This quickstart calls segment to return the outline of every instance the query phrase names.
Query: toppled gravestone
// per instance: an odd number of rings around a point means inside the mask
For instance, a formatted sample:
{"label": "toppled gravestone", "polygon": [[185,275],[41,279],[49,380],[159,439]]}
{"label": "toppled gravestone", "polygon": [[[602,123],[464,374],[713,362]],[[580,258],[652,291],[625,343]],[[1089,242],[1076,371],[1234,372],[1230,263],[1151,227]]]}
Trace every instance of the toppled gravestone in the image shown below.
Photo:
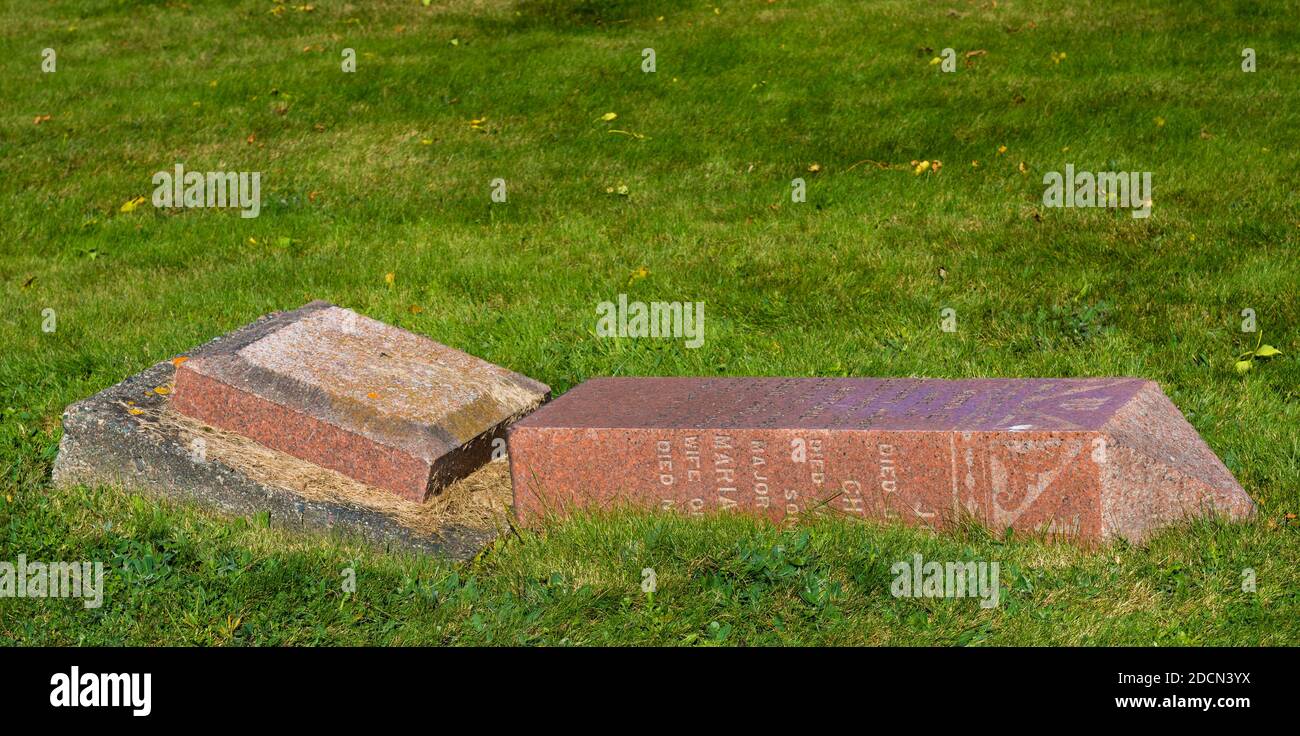
{"label": "toppled gravestone", "polygon": [[511,495],[505,464],[490,462],[503,449],[506,426],[547,400],[548,386],[430,340],[321,301],[296,310],[272,314],[184,355],[161,363],[66,409],[64,433],[54,471],[55,484],[112,483],[158,495],[199,502],[238,515],[265,513],[280,524],[352,531],[374,542],[411,547],[454,558],[470,557],[499,532]]}
{"label": "toppled gravestone", "polygon": [[606,378],[587,381],[511,427],[509,438],[515,512],[524,521],[584,508],[639,507],[690,515],[730,510],[787,520],[815,513],[895,521],[938,529],[968,517],[998,532],[1008,528],[1096,542],[1120,537],[1138,542],[1160,527],[1194,516],[1217,515],[1236,520],[1254,515],[1255,504],[1156,383],[1139,379],[995,379],[957,380],[835,378]]}

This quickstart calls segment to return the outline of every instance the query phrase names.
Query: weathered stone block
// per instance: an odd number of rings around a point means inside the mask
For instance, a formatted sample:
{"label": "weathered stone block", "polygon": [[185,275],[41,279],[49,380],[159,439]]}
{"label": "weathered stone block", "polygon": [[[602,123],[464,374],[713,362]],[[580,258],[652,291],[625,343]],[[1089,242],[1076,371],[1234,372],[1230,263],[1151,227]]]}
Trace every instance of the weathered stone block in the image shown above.
{"label": "weathered stone block", "polygon": [[543,403],[550,392],[546,385],[426,338],[320,301],[299,309],[271,315],[191,354],[176,370],[173,407],[182,414],[417,502],[489,461],[494,439],[503,438],[505,425]]}

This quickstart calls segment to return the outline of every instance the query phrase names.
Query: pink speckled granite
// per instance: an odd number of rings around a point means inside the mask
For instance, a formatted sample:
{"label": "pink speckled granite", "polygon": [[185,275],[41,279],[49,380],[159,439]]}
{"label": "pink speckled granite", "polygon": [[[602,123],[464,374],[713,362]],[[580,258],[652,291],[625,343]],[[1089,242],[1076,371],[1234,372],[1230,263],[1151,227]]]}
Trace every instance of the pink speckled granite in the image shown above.
{"label": "pink speckled granite", "polygon": [[1054,533],[1082,540],[1130,539],[1138,542],[1155,528],[1194,515],[1216,512],[1236,519],[1253,515],[1253,503],[1155,383],[1138,379],[989,379],[973,380],[766,378],[609,378],[588,381],[511,427],[509,440],[516,513],[524,520],[584,507],[640,506],[694,515],[717,511],[742,511],[783,521],[809,514],[837,513],[860,518],[890,519],[940,530],[966,516],[992,528]]}
{"label": "pink speckled granite", "polygon": [[545,401],[550,390],[543,384],[423,337],[323,302],[314,302],[297,310],[271,315],[190,356],[176,370],[173,406],[178,412],[412,500],[422,501],[432,492],[478,468],[491,457],[491,440],[502,435],[508,423]]}

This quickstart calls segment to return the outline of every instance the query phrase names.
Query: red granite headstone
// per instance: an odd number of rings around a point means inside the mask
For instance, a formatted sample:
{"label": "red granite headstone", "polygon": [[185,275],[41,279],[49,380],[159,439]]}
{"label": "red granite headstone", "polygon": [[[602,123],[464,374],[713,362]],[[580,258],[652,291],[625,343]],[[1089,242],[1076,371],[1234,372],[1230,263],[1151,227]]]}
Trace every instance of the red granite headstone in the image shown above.
{"label": "red granite headstone", "polygon": [[412,500],[423,501],[428,493],[472,472],[491,457],[491,440],[502,436],[508,423],[544,402],[550,389],[541,383],[423,337],[323,302],[314,302],[299,309],[270,316],[194,353],[176,368],[173,406],[178,412]]}
{"label": "red granite headstone", "polygon": [[516,513],[525,520],[578,508],[651,507],[694,516],[717,511],[749,512],[781,520],[812,514],[838,513],[859,518],[892,519],[939,529],[966,515],[992,528],[1057,533],[1088,540],[1123,537],[1137,542],[1155,528],[1190,516],[1214,513],[1237,519],[1254,514],[1254,502],[1154,382],[1131,378],[934,380],[835,378],[603,378],[586,382],[511,427],[509,440]]}

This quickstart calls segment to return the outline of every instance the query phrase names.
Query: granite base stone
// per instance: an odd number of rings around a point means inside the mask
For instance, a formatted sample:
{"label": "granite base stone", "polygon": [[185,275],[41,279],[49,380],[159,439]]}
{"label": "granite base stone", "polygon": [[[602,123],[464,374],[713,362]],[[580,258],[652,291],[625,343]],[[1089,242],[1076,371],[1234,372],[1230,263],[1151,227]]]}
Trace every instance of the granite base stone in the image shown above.
{"label": "granite base stone", "polygon": [[[269,481],[265,472],[256,473],[212,457],[196,459],[195,433],[168,419],[171,397],[154,389],[172,385],[176,368],[171,361],[160,363],[70,407],[63,414],[64,431],[53,473],[54,485],[114,485],[155,497],[193,503],[228,514],[246,516],[267,512],[273,526],[330,532],[355,537],[384,548],[412,550],[457,560],[471,559],[506,527],[503,511],[496,523],[447,523],[431,531],[426,524],[405,524],[400,515],[357,503],[309,497],[290,488],[292,484]],[[387,491],[375,489],[376,494],[391,496]],[[285,462],[301,462],[285,455]]]}

